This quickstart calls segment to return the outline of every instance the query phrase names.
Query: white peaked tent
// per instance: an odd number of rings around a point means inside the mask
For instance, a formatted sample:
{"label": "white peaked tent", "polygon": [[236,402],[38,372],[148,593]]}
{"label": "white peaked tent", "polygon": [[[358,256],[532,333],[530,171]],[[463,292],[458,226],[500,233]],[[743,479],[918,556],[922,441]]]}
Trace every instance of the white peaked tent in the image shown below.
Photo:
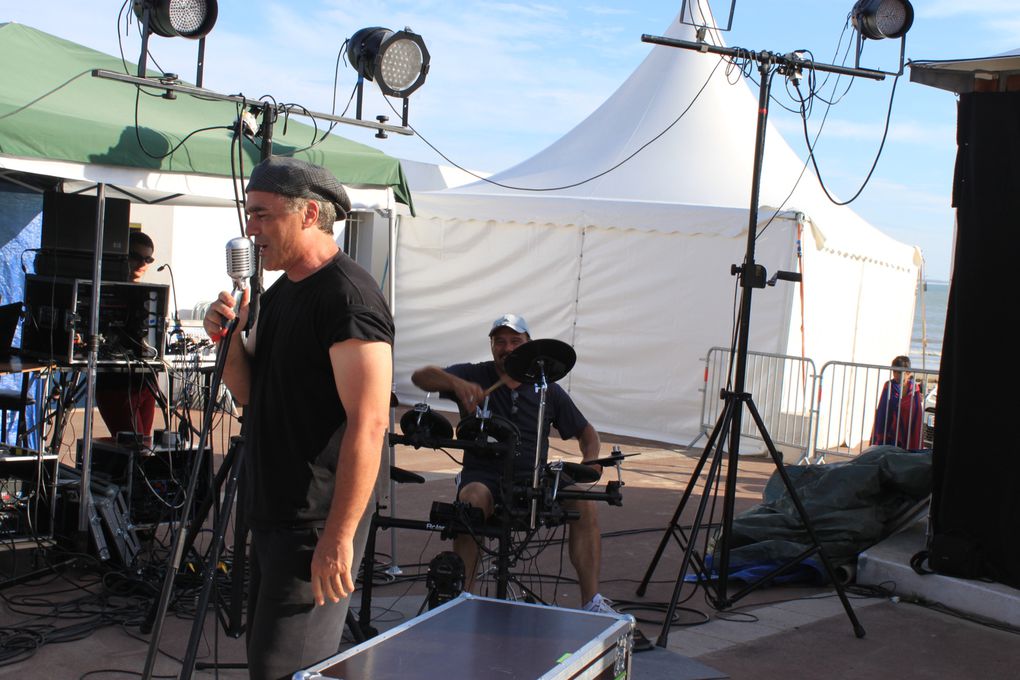
{"label": "white peaked tent", "polygon": [[[729,266],[742,260],[745,251],[757,98],[744,82],[730,83],[718,56],[656,46],[635,72],[586,120],[538,155],[490,178],[515,187],[547,188],[569,185],[616,165],[667,127],[694,101],[680,122],[621,167],[581,186],[540,192],[507,189],[481,182],[445,191],[414,194],[418,217],[401,219],[398,236],[396,381],[402,400],[419,401],[424,395],[410,383],[410,373],[419,366],[489,358],[486,332],[492,319],[507,311],[526,315],[535,337],[562,339],[575,347],[579,361],[562,383],[595,426],[602,431],[683,443],[699,432],[704,359],[710,346],[729,346],[735,303],[735,282]],[[818,363],[832,359],[885,364],[909,347],[918,261],[915,249],[885,236],[847,208],[836,207],[824,197],[814,177],[808,172],[778,217],[759,238],[756,259],[769,270],[803,271],[803,286],[784,283],[755,292],[750,340],[751,350],[799,355],[803,352]],[[792,190],[804,164],[771,126],[768,131],[761,199],[762,226]],[[693,41],[693,28],[674,22],[666,35]]]}

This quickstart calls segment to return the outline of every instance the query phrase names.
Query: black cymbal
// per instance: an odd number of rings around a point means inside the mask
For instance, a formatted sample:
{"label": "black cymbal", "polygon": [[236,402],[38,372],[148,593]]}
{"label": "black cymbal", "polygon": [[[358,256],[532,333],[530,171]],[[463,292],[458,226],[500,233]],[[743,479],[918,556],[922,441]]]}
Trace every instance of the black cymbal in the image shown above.
{"label": "black cymbal", "polygon": [[556,382],[569,373],[576,361],[576,354],[573,348],[565,342],[554,339],[538,339],[526,343],[518,347],[506,358],[504,366],[507,374],[516,381],[523,383],[536,383],[540,382],[543,371],[547,382]]}

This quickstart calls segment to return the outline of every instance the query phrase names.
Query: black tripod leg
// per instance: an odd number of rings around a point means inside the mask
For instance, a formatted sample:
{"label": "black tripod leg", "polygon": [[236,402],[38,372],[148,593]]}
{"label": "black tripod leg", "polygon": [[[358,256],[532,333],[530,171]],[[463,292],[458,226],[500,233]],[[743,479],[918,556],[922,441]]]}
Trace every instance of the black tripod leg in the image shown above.
{"label": "black tripod leg", "polygon": [[[232,511],[237,489],[239,475],[243,462],[243,455],[237,453],[234,458],[235,463],[231,468],[231,472],[226,484],[223,501],[215,523],[212,542],[209,547],[203,577],[202,587],[196,605],[196,611],[191,633],[179,676],[180,680],[189,680],[194,669],[205,620],[205,615],[215,583],[216,572],[228,522]],[[232,449],[243,451],[243,445],[239,437],[235,437],[232,442]]]}
{"label": "black tripod leg", "polygon": [[373,637],[378,633],[371,626],[371,603],[374,584],[376,535],[380,525],[379,521],[380,517],[378,507],[372,516],[363,559],[361,600],[360,605],[358,623],[363,635]]}
{"label": "black tripod leg", "polygon": [[[212,484],[212,490],[202,501],[194,515],[185,538],[184,549],[185,554],[193,548],[194,541],[201,532],[207,518],[219,496],[218,491],[223,488],[224,483],[234,467],[238,446],[231,445],[214,477]],[[190,474],[198,474],[201,461],[201,455],[197,454]]]}
{"label": "black tripod leg", "polygon": [[346,625],[350,631],[355,644],[360,644],[366,641],[367,638],[365,633],[359,623],[358,618],[351,609],[348,609],[346,616]]}
{"label": "black tripod leg", "polygon": [[663,554],[670,537],[677,538],[674,532],[679,531],[683,540],[677,539],[683,548],[687,540],[679,524],[681,516],[696,486],[697,481],[700,477],[706,462],[710,456],[710,452],[714,447],[719,434],[724,429],[719,427],[727,413],[724,407],[693,472],[690,480],[664,533],[653,558],[646,570],[643,578],[636,591],[637,596],[644,596],[652,576]]}
{"label": "black tripod leg", "polygon": [[[184,536],[184,527],[180,526],[173,535],[171,551],[166,570],[154,619],[149,646],[142,673],[142,680],[151,680],[161,637],[164,622],[175,580],[183,558]],[[212,381],[211,391],[215,393],[218,389],[226,358],[231,335],[236,327],[236,319],[229,324],[227,334],[221,339]],[[203,414],[203,425],[198,444],[198,456],[204,455],[211,429],[215,404],[210,399]],[[194,505],[197,488],[198,475],[191,475],[188,483],[182,510],[184,517],[188,517]]]}
{"label": "black tripod leg", "polygon": [[[235,639],[240,637],[246,629],[243,617],[245,602],[245,584],[247,569],[247,540],[249,531],[242,502],[238,502],[235,509],[233,551],[233,559],[230,570],[231,584],[231,597],[229,613],[229,623],[226,632]],[[246,485],[242,476],[238,483],[238,496],[243,499]],[[242,438],[246,430],[242,424]]]}
{"label": "black tripod leg", "polygon": [[[678,605],[681,592],[694,552],[698,529],[703,526],[704,514],[712,495],[712,490],[721,465],[726,439],[726,429],[737,405],[734,399],[727,395],[725,408],[717,424],[717,429],[713,431],[712,439],[717,440],[714,447],[704,449],[703,458],[711,457],[712,461],[705,482],[704,491],[698,505],[692,528],[691,536],[684,551],[680,568],[671,598],[656,645],[665,648],[667,644],[673,616]],[[710,574],[701,572],[698,581],[708,592]],[[697,475],[691,479],[691,484],[696,483]]]}
{"label": "black tripod leg", "polygon": [[510,579],[510,553],[512,537],[512,532],[510,526],[510,518],[508,510],[498,541],[497,572],[497,598],[503,600],[507,599],[508,591],[508,583]]}
{"label": "black tripod leg", "polygon": [[824,549],[819,540],[806,510],[783,464],[782,458],[768,433],[765,425],[753,401],[747,400],[749,410],[773,460],[776,468],[805,528],[809,535],[828,576],[834,587],[845,611],[852,624],[856,637],[862,638],[867,634],[857,618],[847,597],[843,586],[839,580]]}
{"label": "black tripod leg", "polygon": [[730,436],[727,457],[726,479],[724,487],[722,525],[716,545],[717,562],[713,562],[717,576],[716,588],[718,609],[723,610],[728,609],[734,601],[729,598],[730,551],[729,546],[731,539],[735,505],[736,488],[739,470],[739,453],[741,434],[742,403],[746,400],[750,404],[750,397],[745,393],[729,393],[734,403],[730,415],[731,419],[729,425]]}
{"label": "black tripod leg", "polygon": [[[502,506],[501,529],[498,538],[497,571],[497,598],[503,600],[507,599],[510,574],[512,539],[514,471],[514,455],[504,454],[503,466],[503,474],[501,482]],[[531,492],[536,493],[533,487]]]}
{"label": "black tripod leg", "polygon": [[[199,535],[213,505],[213,497],[218,498],[225,479],[233,466],[235,454],[235,447],[231,446],[214,478],[212,492],[209,493],[193,516],[185,538],[182,554],[188,554],[193,548],[195,539]],[[160,601],[158,598],[152,601],[145,617],[139,627],[141,634],[148,634],[152,629],[159,611]],[[202,452],[198,452],[190,474],[197,474]],[[181,521],[187,522],[187,515]]]}

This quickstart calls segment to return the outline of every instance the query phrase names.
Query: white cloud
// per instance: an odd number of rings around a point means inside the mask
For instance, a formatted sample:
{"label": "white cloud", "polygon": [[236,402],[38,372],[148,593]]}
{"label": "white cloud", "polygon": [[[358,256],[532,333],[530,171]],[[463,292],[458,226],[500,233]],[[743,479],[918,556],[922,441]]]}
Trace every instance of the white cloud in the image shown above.
{"label": "white cloud", "polygon": [[623,16],[635,14],[634,10],[630,9],[621,8],[602,5],[591,5],[580,8],[585,11],[594,14],[604,16]]}

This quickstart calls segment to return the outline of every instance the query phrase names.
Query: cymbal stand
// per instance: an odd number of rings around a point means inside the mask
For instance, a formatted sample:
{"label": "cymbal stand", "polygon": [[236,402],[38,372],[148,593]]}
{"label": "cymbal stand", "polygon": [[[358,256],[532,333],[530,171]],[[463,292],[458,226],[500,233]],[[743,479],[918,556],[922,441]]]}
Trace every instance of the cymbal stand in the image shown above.
{"label": "cymbal stand", "polygon": [[[783,465],[782,456],[775,446],[745,384],[752,292],[754,288],[763,288],[777,279],[800,281],[800,274],[781,271],[769,282],[764,268],[754,260],[758,223],[758,209],[771,85],[774,73],[798,80],[804,71],[813,70],[880,80],[885,74],[871,70],[821,64],[802,58],[802,53],[779,54],[716,46],[702,41],[694,42],[643,34],[642,41],[662,45],[712,53],[735,60],[757,63],[760,80],[746,251],[743,264],[731,266],[731,274],[737,276],[742,290],[737,326],[736,368],[734,374],[734,389],[723,390],[724,407],[681,500],[638,589],[638,594],[642,595],[670,537],[677,538],[677,531],[686,543],[680,568],[656,646],[665,647],[687,573],[693,561],[697,563],[697,579],[715,608],[725,610],[742,597],[812,556],[817,554],[859,639],[865,635],[806,511]],[[811,540],[811,545],[796,557],[749,584],[731,597],[728,593],[731,539],[738,474],[741,415],[744,405],[748,409],[781,479]],[[724,459],[726,471],[723,487],[723,515],[710,570],[694,549],[698,533],[712,528],[704,523],[705,511],[717,488]],[[677,524],[709,460],[708,474],[689,537]],[[727,443],[727,430],[729,434],[728,453],[724,451]]]}
{"label": "cymbal stand", "polygon": [[[502,513],[497,541],[497,599],[507,599],[510,577],[510,565],[517,559],[512,557],[512,509],[510,505],[513,491],[514,463],[519,439],[513,438],[504,457],[504,466],[502,478],[502,492],[503,496]],[[486,394],[482,405],[476,408],[476,414],[480,421],[480,439],[485,439],[483,435],[492,416],[489,406],[490,395]],[[544,397],[540,409],[540,415],[544,406]],[[537,501],[533,500],[533,512]],[[530,527],[534,530],[534,518]]]}
{"label": "cymbal stand", "polygon": [[529,524],[529,528],[533,530],[536,528],[538,499],[537,498],[538,486],[542,463],[542,443],[545,424],[544,420],[546,405],[546,398],[548,386],[544,359],[539,358],[533,363],[538,372],[538,379],[534,386],[539,395],[539,406],[537,418],[536,440],[532,476],[532,488],[537,496],[531,499],[531,506]]}

